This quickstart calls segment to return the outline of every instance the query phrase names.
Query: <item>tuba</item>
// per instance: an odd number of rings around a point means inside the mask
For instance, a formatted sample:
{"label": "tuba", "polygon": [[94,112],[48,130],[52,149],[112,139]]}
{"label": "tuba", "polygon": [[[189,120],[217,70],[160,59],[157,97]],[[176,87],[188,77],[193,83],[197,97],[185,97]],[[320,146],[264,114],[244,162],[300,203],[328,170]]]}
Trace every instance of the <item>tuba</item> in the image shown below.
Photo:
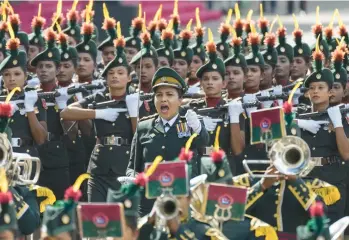
{"label": "tuba", "polygon": [[309,174],[316,165],[317,164],[316,160],[311,158],[310,150],[308,144],[302,139],[298,137],[294,136],[286,136],[275,142],[272,146],[268,153],[269,160],[243,160],[243,165],[246,171],[253,177],[278,177],[281,175],[273,175],[255,174],[249,169],[249,164],[273,164],[280,173],[284,175],[296,175],[300,177],[304,177]]}
{"label": "tuba", "polygon": [[35,157],[32,157],[28,154],[20,153],[13,153],[13,155],[10,166],[7,171],[7,176],[9,183],[9,185],[13,186],[18,185],[29,185],[36,184],[38,180],[40,175],[41,165],[40,159]]}

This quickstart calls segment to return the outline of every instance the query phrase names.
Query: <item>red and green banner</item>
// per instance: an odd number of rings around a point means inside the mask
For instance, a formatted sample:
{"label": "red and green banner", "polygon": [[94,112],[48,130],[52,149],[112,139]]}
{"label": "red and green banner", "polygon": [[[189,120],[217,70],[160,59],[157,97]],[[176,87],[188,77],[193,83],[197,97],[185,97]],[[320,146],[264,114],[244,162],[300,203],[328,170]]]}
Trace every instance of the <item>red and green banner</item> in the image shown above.
{"label": "red and green banner", "polygon": [[284,113],[281,107],[277,107],[273,108],[257,110],[251,113],[250,118],[250,133],[251,145],[255,144],[264,143],[268,141],[280,139],[286,135],[286,130],[285,126]]}
{"label": "red and green banner", "polygon": [[[176,196],[188,196],[189,192],[188,167],[185,161],[178,161],[174,162],[163,162],[158,165],[156,169],[150,177],[146,185],[146,197],[149,199],[153,199],[159,197],[164,191],[169,192]],[[146,164],[146,170],[150,167],[151,163]]]}
{"label": "red and green banner", "polygon": [[123,204],[119,203],[81,203],[78,207],[78,214],[79,216],[81,229],[83,237],[105,238],[108,237],[123,237],[123,229],[125,225]]}
{"label": "red and green banner", "polygon": [[210,216],[221,222],[232,220],[239,221],[244,220],[245,211],[245,207],[247,200],[247,189],[245,188],[222,184],[212,183],[208,185],[204,203],[205,215]]}

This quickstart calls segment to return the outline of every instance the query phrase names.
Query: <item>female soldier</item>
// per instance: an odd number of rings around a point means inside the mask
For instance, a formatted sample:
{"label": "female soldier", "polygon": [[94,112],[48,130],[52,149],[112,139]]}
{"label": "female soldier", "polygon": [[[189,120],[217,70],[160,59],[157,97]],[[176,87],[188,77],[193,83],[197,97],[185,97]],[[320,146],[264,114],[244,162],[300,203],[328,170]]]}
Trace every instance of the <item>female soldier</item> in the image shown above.
{"label": "female soldier", "polygon": [[[41,145],[46,141],[47,135],[46,112],[44,108],[46,108],[46,104],[44,100],[38,100],[38,96],[36,91],[26,91],[24,94],[24,100],[17,100],[12,102],[14,109],[14,113],[9,125],[12,131],[12,145],[14,152],[23,153],[27,153],[33,156],[37,157],[38,153],[35,145]],[[10,51],[10,55],[6,57],[0,66],[0,70],[2,74],[5,87],[8,93],[17,87],[23,90],[27,77],[27,56],[25,52],[19,50],[19,39],[12,36],[7,45]]]}
{"label": "female soldier", "polygon": [[[172,69],[164,67],[159,69],[154,76],[152,82],[153,90],[155,93],[154,103],[158,114],[143,119],[139,124],[137,130],[133,139],[131,151],[130,160],[127,171],[127,176],[133,176],[143,171],[145,163],[151,161],[160,154],[166,160],[174,160],[192,133],[199,134],[192,146],[196,155],[197,150],[208,143],[208,133],[199,120],[195,112],[189,109],[184,118],[179,113],[182,100],[182,96],[186,89],[186,85],[183,79]],[[141,216],[143,216],[151,211],[153,205],[153,201],[146,201],[143,195],[141,207]]]}
{"label": "female soldier", "polygon": [[[126,59],[124,52],[125,41],[123,37],[119,37],[115,42],[117,49],[116,57],[107,65],[102,74],[106,79],[109,89],[104,92],[99,92],[69,106],[61,112],[61,117],[65,120],[78,121],[95,119],[94,124],[94,128],[96,129],[97,141],[96,145],[92,153],[88,170],[93,178],[88,180],[88,200],[91,202],[105,202],[108,188],[115,190],[119,189],[120,185],[116,177],[123,176],[127,167],[133,130],[136,126],[136,121],[133,120],[137,118],[138,110],[138,102],[135,95],[130,95],[126,96],[127,85],[130,80],[130,68]],[[87,109],[89,104],[114,100],[118,101],[114,108],[100,109]],[[114,160],[117,155],[117,161]]]}
{"label": "female soldier", "polygon": [[308,144],[311,150],[311,156],[319,158],[318,164],[310,174],[311,177],[315,177],[327,182],[337,187],[340,193],[341,199],[335,204],[330,206],[328,210],[328,217],[334,222],[344,216],[345,203],[347,202],[346,193],[347,176],[348,177],[346,165],[349,158],[349,142],[347,138],[349,135],[349,126],[341,114],[339,106],[329,107],[330,102],[331,90],[334,80],[333,72],[326,68],[322,68],[323,64],[324,56],[320,50],[318,41],[313,57],[315,64],[315,70],[312,74],[308,76],[304,84],[309,90],[309,96],[312,106],[314,112],[326,112],[329,114],[324,114],[319,117],[312,117],[307,119],[314,120],[320,124],[324,124],[324,119],[328,123],[319,127],[321,128],[314,134],[305,130],[304,124],[308,121],[304,120],[298,120],[298,124],[301,129],[301,136]]}

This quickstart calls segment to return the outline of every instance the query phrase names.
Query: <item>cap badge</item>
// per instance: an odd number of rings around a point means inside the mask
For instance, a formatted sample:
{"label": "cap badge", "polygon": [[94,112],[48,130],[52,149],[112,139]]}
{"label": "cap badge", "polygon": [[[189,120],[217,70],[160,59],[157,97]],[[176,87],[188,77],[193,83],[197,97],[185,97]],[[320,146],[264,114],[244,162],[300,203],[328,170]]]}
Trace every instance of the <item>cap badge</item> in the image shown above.
{"label": "cap badge", "polygon": [[48,52],[48,57],[51,58],[52,58],[53,55],[52,52]]}
{"label": "cap badge", "polygon": [[120,56],[118,59],[119,64],[120,63],[124,62],[123,61],[123,60]]}
{"label": "cap badge", "polygon": [[75,34],[75,30],[73,29],[71,29],[70,32],[71,34]]}
{"label": "cap badge", "polygon": [[283,47],[281,47],[280,50],[281,52],[285,52],[285,48]]}
{"label": "cap badge", "polygon": [[317,79],[321,79],[321,74],[319,72],[316,76]]}
{"label": "cap badge", "polygon": [[170,53],[169,50],[165,50],[165,55],[169,56]]}
{"label": "cap badge", "polygon": [[240,63],[240,59],[238,58],[236,58],[235,61],[238,65]]}
{"label": "cap badge", "polygon": [[182,51],[181,54],[182,57],[185,57],[186,56],[186,52],[184,51]]}
{"label": "cap badge", "polygon": [[64,56],[65,59],[68,59],[69,58],[69,54],[67,53],[65,53]]}
{"label": "cap badge", "polygon": [[131,43],[132,45],[136,45],[136,40],[132,40]]}
{"label": "cap badge", "polygon": [[89,51],[88,50],[90,49],[89,45],[85,45],[84,49],[85,47],[85,50]]}
{"label": "cap badge", "polygon": [[127,198],[124,202],[124,206],[127,208],[131,208],[132,206],[132,202],[128,199]]}
{"label": "cap badge", "polygon": [[259,62],[259,58],[257,56],[255,59],[255,62],[259,63],[257,62]]}
{"label": "cap badge", "polygon": [[18,61],[16,59],[14,60],[13,61],[13,65],[17,65]]}
{"label": "cap badge", "polygon": [[65,215],[62,216],[61,220],[63,224],[68,224],[70,221],[70,217],[69,216],[65,214]]}
{"label": "cap badge", "polygon": [[201,49],[199,48],[197,48],[197,52],[200,53],[201,51]]}
{"label": "cap badge", "polygon": [[223,51],[224,49],[224,45],[220,45],[220,50]]}
{"label": "cap badge", "polygon": [[301,47],[299,50],[298,48],[298,53],[301,54],[303,53],[303,49]]}
{"label": "cap badge", "polygon": [[212,64],[212,68],[215,69],[217,69],[217,65],[216,64]]}
{"label": "cap badge", "polygon": [[4,221],[7,225],[8,224],[11,222],[11,218],[9,214],[4,214]]}
{"label": "cap badge", "polygon": [[269,54],[267,57],[268,60],[271,60],[272,58],[271,54],[270,56]]}
{"label": "cap badge", "polygon": [[35,38],[34,41],[36,43],[38,43],[38,38]]}
{"label": "cap badge", "polygon": [[225,172],[222,168],[221,171],[220,169],[218,173],[219,177],[224,177],[225,173]]}
{"label": "cap badge", "polygon": [[340,79],[340,74],[338,72],[335,76],[336,79]]}

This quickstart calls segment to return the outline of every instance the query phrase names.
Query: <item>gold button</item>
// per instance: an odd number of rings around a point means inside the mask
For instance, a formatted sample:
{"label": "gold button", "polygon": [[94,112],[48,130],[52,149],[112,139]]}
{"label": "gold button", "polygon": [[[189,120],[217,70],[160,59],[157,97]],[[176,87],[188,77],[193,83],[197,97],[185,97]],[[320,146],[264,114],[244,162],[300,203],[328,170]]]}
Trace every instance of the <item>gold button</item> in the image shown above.
{"label": "gold button", "polygon": [[279,189],[278,188],[274,191],[279,192]]}
{"label": "gold button", "polygon": [[96,149],[97,154],[100,150],[98,149]]}
{"label": "gold button", "polygon": [[278,230],[278,228],[276,227],[273,228],[276,230]]}
{"label": "gold button", "polygon": [[213,130],[212,132],[211,130],[210,134],[214,134]]}
{"label": "gold button", "polygon": [[315,150],[317,148],[313,147],[312,150]]}
{"label": "gold button", "polygon": [[25,151],[28,153],[31,151],[28,149]]}
{"label": "gold button", "polygon": [[313,138],[316,138],[316,135],[314,135]]}
{"label": "gold button", "polygon": [[109,150],[112,150],[114,148],[110,147]]}
{"label": "gold button", "polygon": [[279,201],[275,201],[275,204],[279,204]]}
{"label": "gold button", "polygon": [[115,126],[115,123],[112,123],[112,126]]}
{"label": "gold button", "polygon": [[274,218],[277,218],[277,214],[274,214]]}
{"label": "gold button", "polygon": [[343,165],[346,163],[343,161],[342,164]]}
{"label": "gold button", "polygon": [[126,151],[126,154],[129,154],[129,151]]}
{"label": "gold button", "polygon": [[244,155],[245,158],[247,158],[247,155]]}
{"label": "gold button", "polygon": [[72,143],[75,144],[75,140],[73,140]]}
{"label": "gold button", "polygon": [[57,148],[59,148],[59,145],[57,145]]}
{"label": "gold button", "polygon": [[11,118],[11,122],[14,122],[13,118],[12,120]]}
{"label": "gold button", "polygon": [[165,149],[165,146],[162,146],[162,149]]}

